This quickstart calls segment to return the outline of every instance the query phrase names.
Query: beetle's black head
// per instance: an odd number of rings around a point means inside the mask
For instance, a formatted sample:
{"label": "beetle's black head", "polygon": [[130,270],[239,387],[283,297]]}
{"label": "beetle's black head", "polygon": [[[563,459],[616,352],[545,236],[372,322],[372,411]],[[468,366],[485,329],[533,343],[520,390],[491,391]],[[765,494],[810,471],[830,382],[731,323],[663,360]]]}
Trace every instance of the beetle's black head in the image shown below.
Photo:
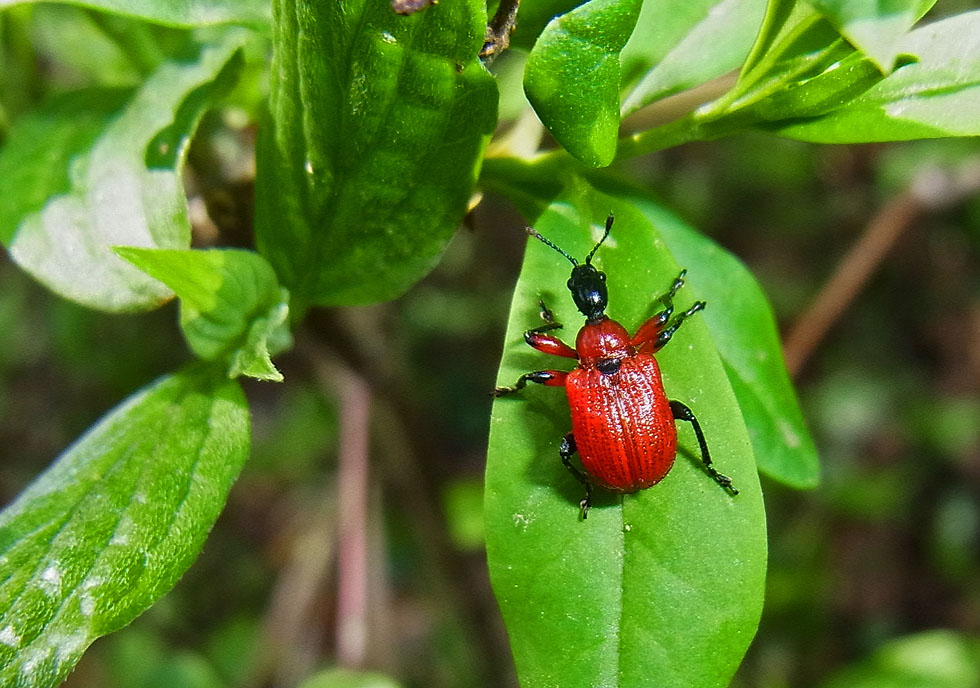
{"label": "beetle's black head", "polygon": [[561,248],[531,228],[527,228],[528,233],[538,239],[564,256],[572,263],[573,267],[567,286],[578,309],[590,322],[598,321],[604,317],[604,312],[608,304],[608,294],[606,286],[606,275],[591,264],[591,260],[599,248],[608,236],[614,219],[611,213],[606,220],[605,231],[602,237],[592,249],[582,264]]}
{"label": "beetle's black head", "polygon": [[608,304],[608,295],[606,285],[606,275],[587,262],[574,266],[567,284],[577,308],[590,321],[597,321],[603,317],[604,311]]}

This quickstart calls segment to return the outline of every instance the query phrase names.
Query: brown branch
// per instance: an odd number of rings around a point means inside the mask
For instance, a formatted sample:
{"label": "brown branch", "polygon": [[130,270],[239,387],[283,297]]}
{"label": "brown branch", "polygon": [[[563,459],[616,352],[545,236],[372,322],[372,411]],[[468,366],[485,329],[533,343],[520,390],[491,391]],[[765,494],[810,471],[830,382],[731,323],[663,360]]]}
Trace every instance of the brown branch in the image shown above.
{"label": "brown branch", "polygon": [[296,522],[290,524],[286,560],[280,571],[264,617],[259,655],[247,685],[251,688],[268,685],[281,686],[296,685],[315,668],[321,654],[321,641],[315,618],[316,603],[336,553],[336,499],[332,481],[325,481],[317,500],[319,508],[296,515]]}
{"label": "brown branch", "polygon": [[434,458],[443,450],[433,434],[436,424],[421,411],[411,395],[407,393],[392,369],[393,356],[384,337],[376,336],[377,322],[359,323],[355,311],[363,316],[368,309],[350,311],[319,310],[312,312],[307,323],[310,329],[297,336],[296,353],[317,368],[317,360],[338,358],[370,385],[375,403],[374,422],[385,430],[375,434],[379,472],[388,493],[411,518],[407,525],[414,529],[419,543],[424,551],[423,560],[431,563],[432,569],[427,578],[432,585],[443,590],[444,600],[474,640],[473,659],[479,673],[487,678],[487,685],[507,685],[511,680],[512,662],[496,606],[491,596],[474,594],[473,572],[450,540],[445,515],[440,508],[442,475]]}
{"label": "brown branch", "polygon": [[340,413],[338,485],[338,543],[337,663],[343,667],[355,669],[362,668],[366,657],[368,620],[368,566],[367,562],[369,466],[368,461],[371,396],[369,388],[363,379],[348,369],[338,366],[334,373],[339,389]]}
{"label": "brown branch", "polygon": [[839,321],[906,229],[927,212],[951,205],[980,190],[980,163],[974,160],[954,171],[925,168],[915,177],[907,189],[890,200],[870,221],[861,237],[844,258],[833,275],[787,335],[784,348],[786,363],[791,376],[797,377],[818,346],[833,326]]}
{"label": "brown branch", "polygon": [[489,64],[501,53],[509,47],[511,35],[516,27],[520,0],[500,0],[497,11],[487,27],[484,46],[480,53],[480,57],[485,64]]}
{"label": "brown branch", "polygon": [[787,335],[784,348],[786,363],[791,376],[796,377],[831,328],[841,317],[864,287],[870,277],[902,234],[921,214],[921,204],[908,192],[904,192],[891,200],[875,215],[856,244],[851,248],[833,275]]}

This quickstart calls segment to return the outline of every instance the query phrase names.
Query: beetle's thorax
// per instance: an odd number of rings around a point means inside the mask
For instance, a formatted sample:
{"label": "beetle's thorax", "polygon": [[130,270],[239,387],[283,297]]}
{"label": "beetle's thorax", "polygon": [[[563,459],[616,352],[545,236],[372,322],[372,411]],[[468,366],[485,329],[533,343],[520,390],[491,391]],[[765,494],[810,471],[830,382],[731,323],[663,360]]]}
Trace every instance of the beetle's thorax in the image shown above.
{"label": "beetle's thorax", "polygon": [[580,366],[585,367],[596,366],[601,360],[618,359],[623,359],[633,356],[635,352],[628,333],[622,325],[604,315],[600,320],[593,322],[587,322],[579,331],[576,341],[576,350],[578,354]]}

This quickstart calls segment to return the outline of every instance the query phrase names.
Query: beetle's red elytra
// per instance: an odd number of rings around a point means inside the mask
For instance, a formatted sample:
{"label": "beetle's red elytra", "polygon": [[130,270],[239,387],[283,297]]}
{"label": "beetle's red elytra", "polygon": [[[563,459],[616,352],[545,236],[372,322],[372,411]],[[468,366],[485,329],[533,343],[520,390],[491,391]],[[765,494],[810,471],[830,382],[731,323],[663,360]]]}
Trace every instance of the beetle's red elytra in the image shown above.
{"label": "beetle's red elytra", "polygon": [[[667,292],[658,299],[663,309],[641,325],[632,337],[622,325],[605,315],[608,299],[605,274],[591,264],[592,259],[609,234],[614,220],[612,213],[606,219],[605,232],[582,263],[529,226],[528,233],[568,259],[573,267],[567,286],[577,307],[587,320],[578,333],[574,350],[548,331],[561,328],[543,302],[539,302],[545,324],[524,333],[525,342],[537,350],[552,355],[577,359],[579,365],[571,371],[543,370],[523,374],[512,387],[497,387],[493,396],[500,397],[522,390],[527,382],[566,387],[573,429],[563,437],[559,451],[562,463],[587,490],[579,506],[582,519],[588,518],[593,484],[614,492],[631,493],[657,484],[671,471],[677,452],[676,421],[691,422],[700,450],[703,469],[713,480],[733,496],[738,494],[730,478],[717,472],[713,466],[703,431],[692,410],[681,402],[667,399],[655,353],[668,343],[683,321],[705,307],[705,301],[697,301],[690,308],[674,316],[673,298],[684,283],[686,270],[682,270]],[[584,471],[570,461],[577,451]]]}

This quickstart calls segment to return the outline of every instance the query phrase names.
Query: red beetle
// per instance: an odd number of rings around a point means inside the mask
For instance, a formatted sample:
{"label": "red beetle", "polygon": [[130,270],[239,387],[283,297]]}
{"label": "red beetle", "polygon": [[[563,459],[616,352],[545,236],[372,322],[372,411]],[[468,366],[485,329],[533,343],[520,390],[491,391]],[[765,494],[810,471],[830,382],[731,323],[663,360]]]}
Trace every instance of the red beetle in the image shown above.
{"label": "red beetle", "polygon": [[[524,333],[526,343],[543,353],[577,359],[579,366],[572,371],[544,370],[522,374],[513,387],[497,387],[493,395],[500,397],[523,389],[528,381],[550,386],[565,386],[571,411],[572,431],[564,436],[559,449],[562,463],[587,490],[580,505],[582,518],[587,518],[593,483],[615,492],[630,493],[652,486],[662,480],[673,466],[677,448],[676,420],[691,422],[699,445],[704,469],[719,485],[734,495],[738,494],[730,478],[714,470],[702,428],[692,411],[683,403],[667,399],[654,353],[666,345],[685,319],[706,307],[701,300],[672,319],[674,295],[683,286],[686,270],[682,270],[668,292],[658,299],[664,309],[642,324],[632,338],[621,324],[604,315],[608,302],[606,276],[590,262],[611,231],[613,215],[608,216],[604,234],[582,264],[558,246],[528,226],[527,232],[568,259],[574,265],[567,286],[578,309],[587,319],[577,336],[575,350],[547,331],[563,327],[541,301],[541,314],[547,323]],[[578,450],[584,472],[571,463],[571,456]]]}

